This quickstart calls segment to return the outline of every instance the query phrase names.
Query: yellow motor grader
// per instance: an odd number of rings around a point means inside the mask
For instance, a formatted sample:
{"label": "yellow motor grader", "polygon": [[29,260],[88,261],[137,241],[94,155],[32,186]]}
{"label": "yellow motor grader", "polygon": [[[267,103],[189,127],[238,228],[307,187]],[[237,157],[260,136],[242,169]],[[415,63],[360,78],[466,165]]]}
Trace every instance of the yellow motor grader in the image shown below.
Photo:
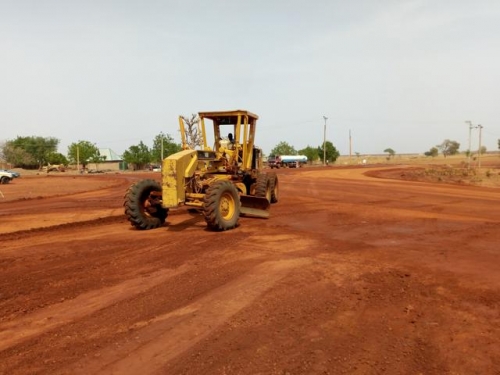
{"label": "yellow motor grader", "polygon": [[[141,229],[152,229],[162,226],[165,222],[170,208],[186,206],[202,213],[209,229],[222,231],[236,228],[240,215],[268,218],[270,204],[278,202],[279,188],[277,175],[273,172],[263,173],[262,151],[254,143],[258,116],[246,110],[199,112],[199,128],[203,143],[200,149],[189,149],[184,123],[181,116],[179,120],[183,150],[162,160],[162,184],[152,179],[145,179],[130,186],[125,195],[125,213],[132,226]],[[208,145],[205,120],[210,120],[213,124],[214,142],[212,148]]]}

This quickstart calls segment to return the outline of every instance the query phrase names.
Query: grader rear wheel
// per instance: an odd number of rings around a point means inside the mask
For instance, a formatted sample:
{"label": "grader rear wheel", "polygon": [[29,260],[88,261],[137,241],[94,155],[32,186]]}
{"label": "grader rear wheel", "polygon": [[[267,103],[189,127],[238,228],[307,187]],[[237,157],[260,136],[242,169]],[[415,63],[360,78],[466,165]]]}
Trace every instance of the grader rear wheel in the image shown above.
{"label": "grader rear wheel", "polygon": [[238,191],[234,185],[228,181],[220,180],[213,183],[207,190],[204,198],[203,207],[203,213],[208,227],[213,230],[223,231],[235,228],[238,224],[240,213],[240,201]]}
{"label": "grader rear wheel", "polygon": [[255,191],[255,196],[257,197],[266,198],[270,203],[271,201],[271,191],[272,193],[271,184],[271,180],[268,175],[269,174],[262,173],[257,176]]}
{"label": "grader rear wheel", "polygon": [[279,182],[276,173],[272,172],[267,174],[270,181],[271,198],[270,203],[277,203],[279,199]]}
{"label": "grader rear wheel", "polygon": [[130,186],[126,193],[124,205],[127,218],[132,225],[138,229],[144,230],[158,228],[164,224],[168,215],[168,210],[162,207],[157,198],[153,197],[151,193],[156,192],[161,192],[161,186],[156,180],[147,179],[138,182]]}

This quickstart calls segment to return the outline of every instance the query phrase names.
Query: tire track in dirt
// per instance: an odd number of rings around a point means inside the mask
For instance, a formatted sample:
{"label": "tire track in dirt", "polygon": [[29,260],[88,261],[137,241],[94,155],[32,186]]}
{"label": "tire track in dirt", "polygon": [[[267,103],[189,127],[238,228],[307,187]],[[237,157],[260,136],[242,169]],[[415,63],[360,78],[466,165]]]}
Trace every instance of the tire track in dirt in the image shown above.
{"label": "tire track in dirt", "polygon": [[[53,193],[49,190],[36,187],[43,184],[44,178],[30,178],[24,189],[24,195],[39,194],[40,196],[24,198],[3,202],[0,211],[0,234],[40,228],[46,228],[65,224],[69,222],[85,222],[117,215],[123,211],[123,195],[130,184],[139,178],[137,176],[121,175],[115,175],[107,177],[53,177],[50,182],[59,181],[65,186],[70,182],[77,183],[82,180],[89,186],[89,190],[70,192],[76,188],[69,186],[67,194]],[[103,184],[107,182],[106,186],[95,187],[96,182]],[[34,190],[36,193],[28,192]],[[119,190],[123,191],[117,195]],[[40,212],[45,213],[40,216]]]}
{"label": "tire track in dirt", "polygon": [[84,293],[72,300],[63,302],[56,305],[51,305],[42,310],[11,322],[0,324],[0,352],[8,348],[18,344],[25,340],[31,339],[48,331],[70,322],[84,317],[118,302],[144,292],[158,284],[165,282],[169,279],[182,273],[186,272],[188,267],[182,266],[174,270],[162,270],[154,273],[146,277],[142,277],[128,280],[114,286]]}
{"label": "tire track in dirt", "polygon": [[239,278],[213,291],[208,295],[188,305],[150,320],[136,323],[136,327],[142,327],[138,333],[141,339],[122,348],[119,355],[114,348],[107,348],[100,352],[99,359],[92,361],[82,361],[69,369],[65,369],[68,373],[79,374],[127,374],[154,373],[160,370],[171,360],[208,336],[232,316],[250,304],[278,281],[297,268],[308,264],[311,260],[299,259],[266,262],[257,266]]}
{"label": "tire track in dirt", "polygon": [[[355,180],[341,179],[336,183],[337,175],[335,170],[327,174],[323,173],[320,181],[313,182],[301,180],[289,179],[301,192],[301,201],[310,202],[313,206],[320,199],[324,206],[333,204],[336,209],[353,207],[354,212],[356,207],[365,206],[367,215],[373,208],[373,215],[380,215],[385,211],[392,213],[396,212],[403,217],[413,217],[441,219],[487,221],[496,222],[499,218],[497,210],[490,210],[500,198],[500,189],[483,188],[479,187],[431,186],[419,182],[382,180],[376,184],[370,183],[368,190],[366,183]],[[387,189],[390,187],[401,187],[397,192]],[[474,208],[465,203],[474,199]],[[306,172],[312,176],[317,176],[318,172]],[[477,207],[482,205],[483,209],[478,211]],[[342,188],[336,190],[336,185]],[[352,204],[355,198],[355,205]]]}
{"label": "tire track in dirt", "polygon": [[[60,200],[84,198],[88,196],[97,196],[112,192],[119,188],[125,189],[136,179],[123,175],[114,175],[106,177],[82,177],[78,176],[68,177],[53,177],[49,179],[52,184],[52,188],[39,189],[44,186],[44,178],[27,178],[21,186],[13,186],[17,188],[16,193],[13,198],[2,201],[2,212],[7,212],[12,205],[14,210],[24,207],[28,207],[33,204],[42,205],[47,202],[53,203]],[[80,187],[79,185],[73,186],[72,181],[84,181],[86,187]],[[99,182],[107,184],[104,186],[93,186]],[[67,191],[59,192],[67,186],[71,186]],[[55,181],[60,183],[54,186]]]}

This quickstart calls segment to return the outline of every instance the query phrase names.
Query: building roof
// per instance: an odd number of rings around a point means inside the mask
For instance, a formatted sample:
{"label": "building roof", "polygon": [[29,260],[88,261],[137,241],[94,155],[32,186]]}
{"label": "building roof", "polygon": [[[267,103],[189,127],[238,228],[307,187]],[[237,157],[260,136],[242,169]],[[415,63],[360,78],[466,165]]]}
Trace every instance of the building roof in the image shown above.
{"label": "building roof", "polygon": [[106,156],[105,162],[113,161],[122,161],[123,159],[121,155],[119,155],[112,150],[108,148],[101,148],[100,147],[99,152],[101,156]]}

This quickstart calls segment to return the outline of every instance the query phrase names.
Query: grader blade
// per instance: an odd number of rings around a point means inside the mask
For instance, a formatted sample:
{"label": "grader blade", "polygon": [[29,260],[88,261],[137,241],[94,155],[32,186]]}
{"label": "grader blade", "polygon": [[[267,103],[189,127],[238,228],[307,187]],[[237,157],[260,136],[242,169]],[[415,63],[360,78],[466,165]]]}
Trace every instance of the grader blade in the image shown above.
{"label": "grader blade", "polygon": [[241,203],[240,214],[243,216],[249,216],[263,218],[269,218],[269,213],[270,205],[269,201],[265,198],[245,195],[240,196]]}

